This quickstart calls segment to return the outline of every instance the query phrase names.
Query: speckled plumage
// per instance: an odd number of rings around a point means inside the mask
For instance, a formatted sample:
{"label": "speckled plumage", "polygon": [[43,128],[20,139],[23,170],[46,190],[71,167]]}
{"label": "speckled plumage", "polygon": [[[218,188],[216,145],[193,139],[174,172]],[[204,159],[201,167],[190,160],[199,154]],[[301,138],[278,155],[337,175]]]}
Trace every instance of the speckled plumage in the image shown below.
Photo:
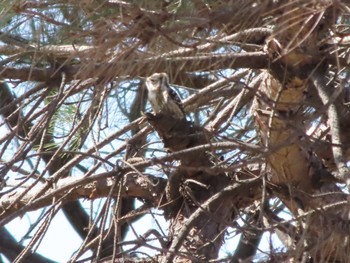
{"label": "speckled plumage", "polygon": [[181,100],[175,91],[169,87],[169,81],[168,77],[166,73],[155,73],[147,78],[145,82],[148,90],[148,98],[155,114],[164,113],[162,114],[167,114],[177,119],[184,119],[185,115],[182,104]]}

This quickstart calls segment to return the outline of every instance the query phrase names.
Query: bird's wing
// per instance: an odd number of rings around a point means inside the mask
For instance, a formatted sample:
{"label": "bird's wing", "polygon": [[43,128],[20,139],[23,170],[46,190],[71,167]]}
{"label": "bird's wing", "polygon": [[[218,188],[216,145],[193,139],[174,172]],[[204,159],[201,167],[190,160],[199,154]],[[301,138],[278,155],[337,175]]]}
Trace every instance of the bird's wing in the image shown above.
{"label": "bird's wing", "polygon": [[170,87],[168,85],[168,92],[171,99],[178,105],[180,109],[184,112],[184,110],[182,102],[179,96],[176,91],[175,91]]}

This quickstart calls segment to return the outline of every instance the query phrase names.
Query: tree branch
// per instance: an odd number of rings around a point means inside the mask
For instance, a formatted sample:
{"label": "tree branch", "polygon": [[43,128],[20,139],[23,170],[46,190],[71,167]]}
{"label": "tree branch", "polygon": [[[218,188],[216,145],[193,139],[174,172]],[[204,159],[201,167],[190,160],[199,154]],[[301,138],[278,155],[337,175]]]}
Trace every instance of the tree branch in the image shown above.
{"label": "tree branch", "polygon": [[235,183],[232,185],[228,186],[218,193],[211,197],[206,201],[193,213],[191,215],[186,221],[183,226],[181,230],[177,233],[176,237],[173,241],[171,246],[168,251],[168,252],[162,262],[163,263],[169,263],[173,262],[174,255],[177,253],[184,240],[189,232],[193,226],[197,224],[197,221],[202,217],[206,215],[204,214],[210,213],[211,207],[218,206],[222,199],[223,198],[232,198],[236,195],[243,199],[243,193],[248,194],[249,191],[243,190],[254,186],[260,182],[261,178],[254,178],[252,179],[248,179],[244,181]]}
{"label": "tree branch", "polygon": [[[1,254],[3,254],[9,261],[13,262],[17,256],[17,255],[21,253],[21,251],[26,248],[25,247],[17,242],[11,235],[7,230],[5,227],[0,227],[0,248]],[[30,253],[30,254],[26,256],[25,261],[27,263],[53,263],[56,262],[49,259],[44,257],[37,253]]]}
{"label": "tree branch", "polygon": [[348,167],[346,163],[347,161],[343,154],[341,136],[341,130],[340,126],[341,116],[339,107],[337,106],[335,102],[343,90],[342,86],[335,88],[333,93],[331,94],[330,90],[327,86],[326,81],[323,74],[317,70],[312,74],[311,78],[316,89],[325,107],[328,108],[328,118],[331,132],[332,136],[332,149],[335,162],[339,173],[339,177],[344,181],[350,190],[350,172]]}
{"label": "tree branch", "polygon": [[[42,186],[35,187],[13,205],[13,203],[21,193],[21,191],[17,192],[16,194],[10,193],[3,195],[0,199],[0,209],[1,213],[0,218],[0,226],[5,224],[14,218],[26,212],[47,206],[52,205],[54,200],[58,200],[62,198],[64,203],[82,198],[94,199],[98,198],[107,197],[115,179],[115,176],[124,176],[114,172],[106,172],[108,173],[97,174],[89,177],[71,178],[71,177],[60,179],[57,183],[55,187],[48,190],[40,197],[34,200],[31,199],[39,192],[42,191]],[[166,180],[148,175],[138,173],[130,172],[125,174],[122,197],[136,197],[148,200],[156,206],[158,205],[166,184]],[[112,196],[117,197],[118,193],[117,192]],[[8,208],[12,205],[10,209]]]}
{"label": "tree branch", "polygon": [[[118,62],[102,63],[97,65],[93,63],[81,65],[65,65],[58,69],[48,68],[50,69],[43,69],[36,67],[23,67],[19,68],[0,66],[0,78],[17,79],[27,81],[45,81],[60,78],[61,73],[64,72],[67,80],[79,79],[83,79],[87,77],[104,77],[109,76],[111,79],[116,76],[121,76],[136,77],[140,75],[147,76],[154,72],[162,72],[165,68],[171,71],[171,69],[183,71],[215,70],[229,68],[248,68],[259,69],[268,67],[268,55],[263,52],[245,52],[240,53],[216,54],[207,54],[185,57],[141,58],[136,60],[132,59],[124,60],[119,59]],[[134,70],[130,71],[131,67]]]}

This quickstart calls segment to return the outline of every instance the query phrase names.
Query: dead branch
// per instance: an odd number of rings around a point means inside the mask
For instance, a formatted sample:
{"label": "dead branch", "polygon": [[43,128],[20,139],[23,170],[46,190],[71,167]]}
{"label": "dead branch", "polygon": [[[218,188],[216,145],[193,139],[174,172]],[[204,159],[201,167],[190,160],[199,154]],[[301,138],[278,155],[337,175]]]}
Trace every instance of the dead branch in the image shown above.
{"label": "dead branch", "polygon": [[[16,216],[19,216],[26,212],[36,210],[36,209],[51,205],[53,201],[64,197],[63,201],[64,203],[82,198],[91,200],[107,196],[111,187],[118,176],[123,176],[116,172],[106,172],[108,173],[97,174],[89,177],[77,178],[73,178],[69,177],[60,179],[55,186],[49,189],[40,197],[33,199],[33,197],[36,197],[38,192],[42,192],[43,186],[39,185],[33,188],[24,196],[18,201],[17,196],[21,195],[21,190],[14,194],[12,192],[1,196],[0,201],[0,207],[1,211],[0,220],[1,218],[0,225],[5,224]],[[157,206],[164,190],[166,181],[164,179],[153,177],[149,175],[130,172],[124,175],[124,182],[122,194],[122,197],[133,197],[144,198]],[[13,204],[15,201],[15,205],[8,209],[9,205]],[[113,194],[117,197],[117,191]]]}

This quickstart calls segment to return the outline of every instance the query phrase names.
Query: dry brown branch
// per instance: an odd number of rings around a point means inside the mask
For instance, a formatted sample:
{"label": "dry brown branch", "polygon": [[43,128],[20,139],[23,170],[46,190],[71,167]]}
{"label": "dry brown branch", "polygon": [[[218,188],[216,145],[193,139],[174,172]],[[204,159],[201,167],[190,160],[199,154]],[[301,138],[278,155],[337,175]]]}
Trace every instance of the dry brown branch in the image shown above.
{"label": "dry brown branch", "polygon": [[[37,186],[32,189],[24,196],[19,201],[17,197],[22,196],[20,190],[15,194],[11,193],[3,195],[0,200],[1,213],[0,218],[2,219],[0,224],[3,225],[8,221],[8,215],[16,211],[16,216],[21,215],[26,212],[31,211],[51,205],[53,200],[64,197],[63,202],[69,202],[81,198],[90,200],[107,196],[115,180],[120,180],[120,172],[116,171],[81,178],[70,178],[70,177],[61,179],[57,182],[54,188],[47,191],[39,198],[33,199],[33,197],[36,197],[38,192],[42,192],[42,186]],[[127,196],[134,197],[144,198],[156,205],[159,203],[161,196],[153,193],[163,193],[165,186],[165,180],[161,178],[153,178],[148,175],[146,175],[130,172],[125,175],[123,187],[122,196],[127,197]],[[9,205],[15,202],[17,206],[8,209]],[[118,196],[116,191],[113,195]]]}
{"label": "dry brown branch", "polygon": [[[161,59],[146,58],[135,61],[123,61],[94,65],[83,65],[63,66],[58,69],[53,69],[25,68],[18,69],[4,66],[0,67],[0,76],[3,78],[24,80],[25,81],[37,81],[56,80],[64,72],[67,80],[91,78],[105,76],[119,76],[137,77],[139,75],[147,76],[152,72],[156,72],[163,71],[165,67],[169,70],[174,69],[180,69],[185,68],[190,71],[203,70],[210,70],[217,69],[218,64],[220,68],[251,68],[256,69],[266,67],[268,63],[267,56],[264,52],[249,52],[245,53],[236,53],[220,55],[198,55],[191,57],[163,58]],[[128,70],[131,66],[134,70],[132,73]]]}
{"label": "dry brown branch", "polygon": [[[177,1],[118,1],[6,1],[1,4],[0,60],[0,225],[0,241],[3,237],[10,242],[0,242],[0,256],[12,262],[44,260],[36,251],[49,246],[46,240],[47,230],[58,229],[56,219],[62,211],[82,240],[79,244],[55,244],[56,250],[71,249],[56,256],[73,255],[56,261],[78,262],[90,260],[96,262],[112,261],[151,262],[147,257],[158,262],[186,263],[220,261],[347,262],[349,243],[344,235],[349,229],[348,194],[340,184],[346,182],[350,149],[349,22],[347,14],[350,9],[346,1],[271,0],[207,1],[199,0]],[[146,88],[143,80],[157,72],[165,72],[169,77],[169,83],[182,99],[186,118],[177,119],[169,109],[177,109],[167,83],[162,82],[162,94]],[[19,219],[30,224],[21,237],[20,244],[15,247],[12,236],[19,236],[10,226]],[[218,258],[219,252],[235,234],[242,241],[236,251],[232,248],[222,260]],[[286,242],[281,246],[259,239],[266,234]],[[29,211],[42,212],[41,216],[35,219]],[[169,224],[159,223],[159,219],[167,220]]]}
{"label": "dry brown branch", "polygon": [[210,214],[213,208],[219,206],[220,203],[222,203],[223,199],[227,199],[229,197],[233,199],[237,194],[244,192],[249,195],[250,195],[249,191],[246,191],[247,189],[252,188],[260,182],[261,178],[254,178],[248,180],[239,182],[225,188],[221,191],[210,198],[197,209],[188,219],[182,229],[178,234],[176,238],[173,242],[171,247],[169,249],[168,255],[164,258],[163,263],[170,263],[174,258],[174,253],[178,252],[183,241],[188,233],[191,229],[196,223],[196,221],[201,220],[201,215],[206,214]]}

